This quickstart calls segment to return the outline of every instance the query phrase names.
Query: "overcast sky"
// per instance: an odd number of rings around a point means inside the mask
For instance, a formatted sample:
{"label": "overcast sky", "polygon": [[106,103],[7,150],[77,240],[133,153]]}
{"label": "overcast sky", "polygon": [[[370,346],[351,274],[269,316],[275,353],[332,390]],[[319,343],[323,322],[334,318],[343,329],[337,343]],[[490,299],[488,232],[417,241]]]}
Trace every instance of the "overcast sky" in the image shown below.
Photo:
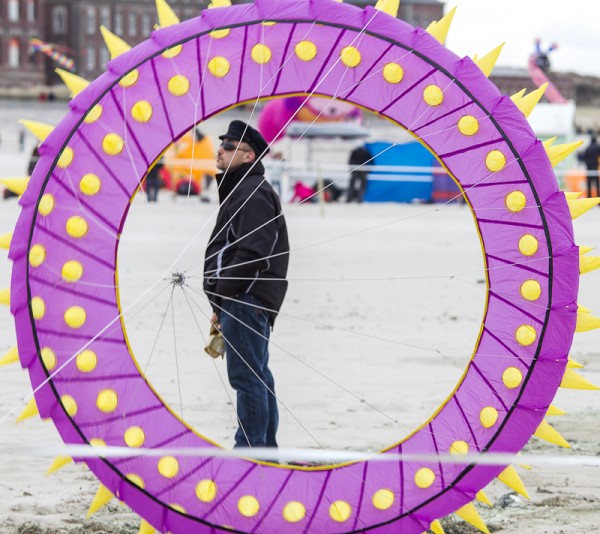
{"label": "overcast sky", "polygon": [[481,56],[499,44],[506,42],[497,65],[526,68],[528,56],[534,51],[534,40],[538,37],[542,39],[542,48],[546,50],[554,41],[560,47],[550,55],[553,70],[600,76],[600,0],[447,0],[446,12],[454,6],[458,7],[446,43],[447,47],[460,56],[473,56],[476,52]]}

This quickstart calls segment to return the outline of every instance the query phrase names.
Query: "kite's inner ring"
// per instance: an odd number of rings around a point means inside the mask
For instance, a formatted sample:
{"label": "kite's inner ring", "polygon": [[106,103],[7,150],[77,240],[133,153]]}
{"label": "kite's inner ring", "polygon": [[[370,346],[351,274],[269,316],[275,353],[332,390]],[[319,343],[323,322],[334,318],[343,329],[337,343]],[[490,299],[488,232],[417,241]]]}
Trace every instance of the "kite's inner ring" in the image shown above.
{"label": "kite's inner ring", "polygon": [[[73,101],[73,110],[48,140],[24,203],[29,202],[15,232],[29,245],[14,267],[28,273],[27,280],[13,279],[13,286],[28,294],[28,309],[16,312],[21,356],[30,359],[32,376],[37,385],[52,371],[65,366],[36,396],[42,416],[52,416],[65,441],[135,447],[213,447],[174,416],[149,387],[130,356],[119,318],[121,311],[114,288],[118,237],[139,182],[163,148],[197,123],[240,102],[281,95],[318,92],[374,110],[422,138],[460,183],[472,208],[485,251],[489,286],[487,311],[472,362],[453,396],[416,432],[388,450],[394,453],[460,453],[487,450],[518,451],[530,437],[557,388],[574,316],[551,305],[558,258],[566,256],[559,268],[573,270],[564,250],[553,250],[553,241],[564,229],[541,208],[557,193],[552,172],[544,152],[511,102],[502,100],[471,60],[459,60],[425,33],[370,9],[364,10],[329,2],[317,16],[308,2],[283,15],[253,5],[214,11],[177,28],[158,31],[151,40],[112,62],[108,73]],[[500,469],[451,464],[363,462],[319,470],[288,469],[245,461],[169,457],[87,461],[102,483],[159,529],[186,533],[203,525],[228,525],[242,532],[346,532],[388,525],[397,532],[422,532],[432,520],[467,503]]]}

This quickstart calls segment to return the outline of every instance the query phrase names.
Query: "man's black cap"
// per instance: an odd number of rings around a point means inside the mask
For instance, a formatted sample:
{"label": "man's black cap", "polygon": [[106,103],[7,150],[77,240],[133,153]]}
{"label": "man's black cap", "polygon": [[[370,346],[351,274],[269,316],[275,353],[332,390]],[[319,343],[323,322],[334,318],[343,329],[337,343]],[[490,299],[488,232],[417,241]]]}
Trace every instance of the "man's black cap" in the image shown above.
{"label": "man's black cap", "polygon": [[229,124],[228,131],[219,137],[219,139],[231,139],[247,143],[255,153],[258,160],[269,152],[269,145],[263,137],[257,130],[240,120],[234,120]]}

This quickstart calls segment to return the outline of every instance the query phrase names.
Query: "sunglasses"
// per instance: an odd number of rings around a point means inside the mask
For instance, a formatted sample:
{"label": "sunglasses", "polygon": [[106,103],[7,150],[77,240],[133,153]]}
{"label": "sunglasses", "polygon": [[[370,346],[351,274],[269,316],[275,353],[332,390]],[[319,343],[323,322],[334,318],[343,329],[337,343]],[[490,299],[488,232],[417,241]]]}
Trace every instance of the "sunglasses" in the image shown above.
{"label": "sunglasses", "polygon": [[220,146],[224,149],[223,150],[228,152],[237,150],[245,152],[249,152],[252,151],[248,149],[244,149],[230,141],[223,141]]}

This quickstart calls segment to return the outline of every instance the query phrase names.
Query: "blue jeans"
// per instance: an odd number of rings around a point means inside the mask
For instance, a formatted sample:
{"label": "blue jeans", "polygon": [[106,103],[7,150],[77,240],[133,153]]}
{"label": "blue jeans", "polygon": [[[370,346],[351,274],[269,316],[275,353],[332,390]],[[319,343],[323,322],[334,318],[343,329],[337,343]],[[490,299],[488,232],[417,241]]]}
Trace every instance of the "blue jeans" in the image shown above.
{"label": "blue jeans", "polygon": [[261,302],[252,295],[244,294],[235,297],[238,302],[223,299],[219,318],[226,348],[226,358],[229,382],[237,393],[237,412],[239,427],[235,436],[235,447],[277,447],[276,434],[279,419],[274,387],[274,380],[268,365],[269,356],[268,351],[270,328],[268,313],[260,308]]}

